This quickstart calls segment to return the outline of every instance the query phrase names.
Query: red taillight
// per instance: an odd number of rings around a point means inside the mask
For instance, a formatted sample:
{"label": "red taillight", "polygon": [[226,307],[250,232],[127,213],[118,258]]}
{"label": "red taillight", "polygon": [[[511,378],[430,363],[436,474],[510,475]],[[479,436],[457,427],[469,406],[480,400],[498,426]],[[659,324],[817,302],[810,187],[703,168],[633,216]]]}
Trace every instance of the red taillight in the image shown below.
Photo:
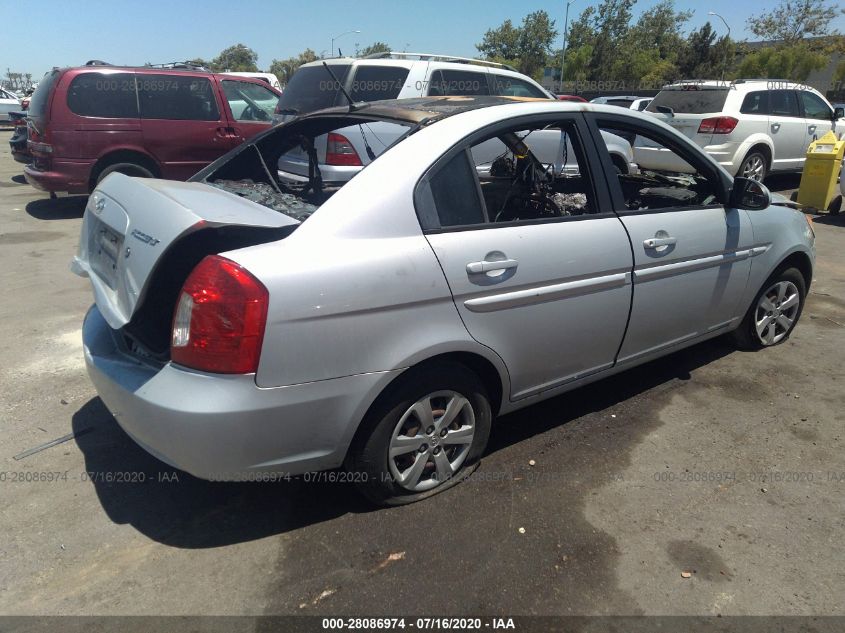
{"label": "red taillight", "polygon": [[214,255],[205,257],[193,270],[184,284],[177,304],[173,322],[171,345],[171,358],[173,362],[195,369],[216,373],[243,374],[257,371],[266,320],[269,297],[267,289],[248,271],[231,260]]}
{"label": "red taillight", "polygon": [[731,117],[713,117],[702,120],[697,133],[704,134],[729,134],[734,130],[738,123],[738,119]]}
{"label": "red taillight", "polygon": [[347,166],[363,166],[358,154],[352,144],[345,136],[335,133],[328,133],[327,147],[326,164],[330,165]]}

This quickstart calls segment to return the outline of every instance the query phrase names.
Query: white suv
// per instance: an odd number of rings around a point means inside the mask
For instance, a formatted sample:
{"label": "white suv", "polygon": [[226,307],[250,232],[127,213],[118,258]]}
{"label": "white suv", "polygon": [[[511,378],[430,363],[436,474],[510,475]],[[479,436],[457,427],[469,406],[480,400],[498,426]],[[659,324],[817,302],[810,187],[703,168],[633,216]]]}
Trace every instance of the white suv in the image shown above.
{"label": "white suv", "polygon": [[[476,59],[431,54],[384,52],[361,58],[334,58],[304,64],[294,73],[278,103],[274,120],[282,123],[310,112],[349,103],[343,91],[356,103],[438,96],[507,97],[545,99],[557,99],[536,82],[507,65]],[[313,148],[323,183],[334,184],[346,182],[407,132],[404,126],[383,122],[372,122],[336,131],[316,139]],[[557,174],[575,168],[566,161],[574,155],[569,141],[558,132],[534,131],[528,141],[534,154],[546,165],[554,165]],[[279,176],[287,181],[308,182],[310,165],[309,148],[301,147],[288,153],[279,160]],[[605,132],[604,139],[616,167],[622,173],[637,172],[630,143],[617,136]]]}
{"label": "white suv", "polygon": [[[835,110],[820,93],[808,86],[781,80],[740,80],[729,83],[714,81],[683,82],[666,86],[645,109],[694,141],[732,174],[762,180],[770,172],[802,171],[808,145],[831,129],[840,137],[845,130],[845,119],[840,109]],[[676,154],[642,137],[637,137],[634,146],[635,161],[644,169],[687,172],[688,166],[677,163]]]}

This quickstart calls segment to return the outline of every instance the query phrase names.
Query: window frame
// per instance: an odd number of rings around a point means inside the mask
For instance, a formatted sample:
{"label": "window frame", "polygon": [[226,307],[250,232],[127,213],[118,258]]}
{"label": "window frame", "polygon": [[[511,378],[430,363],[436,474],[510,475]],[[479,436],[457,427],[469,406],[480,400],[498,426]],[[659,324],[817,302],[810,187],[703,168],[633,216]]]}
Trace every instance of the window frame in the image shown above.
{"label": "window frame", "polygon": [[[140,112],[140,106],[137,83],[137,74],[133,71],[120,70],[113,72],[95,71],[83,72],[73,75],[65,88],[64,103],[64,107],[74,116],[89,119],[100,119],[112,121],[120,121],[135,120],[140,121],[141,117]],[[133,116],[106,116],[90,114],[84,114],[75,110],[71,103],[71,93],[75,82],[98,74],[104,82],[106,78],[121,77],[131,77],[132,87],[132,93],[134,94],[135,112]],[[124,79],[114,79],[114,81],[121,81]],[[30,108],[33,106],[30,101]]]}
{"label": "window frame", "polygon": [[[611,113],[585,113],[585,118],[603,168],[608,189],[613,202],[614,212],[621,217],[635,215],[662,213],[695,211],[717,207],[725,208],[728,202],[733,182],[729,175],[716,164],[712,164],[696,155],[693,148],[684,146],[686,138],[673,138],[659,126],[649,121],[632,120],[625,116]],[[655,209],[630,210],[626,208],[622,190],[617,173],[605,144],[601,136],[601,127],[609,123],[613,127],[639,135],[638,128],[646,131],[665,147],[677,153],[686,161],[701,173],[717,183],[716,192],[717,202],[709,205],[693,205]]]}
{"label": "window frame", "polygon": [[[210,77],[173,73],[160,73],[153,72],[149,73],[135,73],[136,91],[136,95],[138,102],[138,116],[141,121],[176,121],[182,123],[205,123],[220,122],[225,120],[225,113],[221,110],[219,101],[216,95],[216,89],[214,81]],[[211,101],[215,104],[217,117],[212,119],[182,118],[167,118],[145,116],[143,111],[142,102],[142,91],[138,84],[146,78],[152,78],[154,77],[170,77],[172,81],[186,81],[190,82],[206,80],[209,84],[208,89],[211,95]],[[148,79],[148,81],[157,81],[154,79]],[[150,91],[154,93],[157,91]]]}
{"label": "window frame", "polygon": [[[773,90],[770,90],[769,101],[769,117],[780,117],[794,119],[803,119],[803,106],[801,100],[798,96],[797,91],[792,89],[777,89]],[[774,93],[778,93],[781,92],[790,94],[796,107],[796,114],[791,114],[775,113],[773,99]]]}
{"label": "window frame", "polygon": [[[495,72],[491,70],[488,74],[493,87],[491,91],[491,95],[498,96],[508,96],[520,98],[541,98],[548,99],[548,95],[544,94],[541,88],[539,88],[525,79]],[[508,95],[501,91],[501,82],[519,83],[526,86],[535,92],[540,93],[536,96],[531,95],[527,97],[523,97],[520,95]]]}
{"label": "window frame", "polygon": [[[525,115],[502,120],[479,129],[460,140],[434,162],[423,174],[414,187],[413,204],[424,235],[547,224],[617,217],[616,211],[600,211],[614,208],[608,186],[597,181],[598,176],[603,174],[603,165],[582,111],[567,113],[549,113],[537,115]],[[482,194],[480,181],[471,152],[472,146],[506,130],[523,129],[527,127],[547,125],[553,123],[571,123],[578,143],[582,151],[585,164],[578,167],[585,170],[587,184],[592,190],[594,205],[598,213],[497,223],[490,222],[486,202]],[[481,224],[450,226],[442,227],[430,187],[431,179],[462,151],[470,165],[476,192],[483,212],[488,221]]]}
{"label": "window frame", "polygon": [[[805,119],[816,121],[833,121],[833,111],[828,104],[812,91],[808,90],[799,90],[798,95],[799,109]],[[817,118],[808,116],[804,102],[804,95],[814,98],[827,107],[828,117],[826,118]]]}
{"label": "window frame", "polygon": [[353,97],[353,101],[363,101],[368,103],[383,99],[356,99],[354,89],[360,73],[370,71],[397,71],[404,72],[404,76],[399,83],[399,87],[395,97],[390,97],[387,99],[398,99],[407,82],[411,72],[411,67],[402,65],[404,66],[381,64],[358,64],[353,67],[353,72],[349,73],[348,88],[349,95]]}
{"label": "window frame", "polygon": [[[753,90],[755,91],[750,91],[744,96],[739,109],[740,114],[752,116],[770,116],[770,102],[771,90]],[[747,100],[753,95],[757,95],[758,94],[762,95],[763,103],[764,107],[763,111],[757,112],[745,111],[743,108]]]}
{"label": "window frame", "polygon": [[[446,67],[436,67],[429,72],[427,85],[426,96],[433,96],[437,97],[450,96],[494,96],[495,93],[491,84],[490,73],[485,70],[472,70],[458,69]],[[431,93],[432,87],[437,83],[432,78],[439,72],[442,78],[444,72],[455,73],[465,75],[480,75],[481,79],[479,80],[480,86],[485,87],[488,93],[484,94],[468,94],[464,93],[456,94],[439,94],[435,95]],[[442,79],[444,83],[447,81]]]}

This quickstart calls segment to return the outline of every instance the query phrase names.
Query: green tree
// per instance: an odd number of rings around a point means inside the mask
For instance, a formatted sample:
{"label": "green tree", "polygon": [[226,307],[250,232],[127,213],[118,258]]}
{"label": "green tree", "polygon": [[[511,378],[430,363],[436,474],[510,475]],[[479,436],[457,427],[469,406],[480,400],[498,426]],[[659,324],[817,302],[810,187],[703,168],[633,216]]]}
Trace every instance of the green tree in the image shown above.
{"label": "green tree", "polygon": [[216,71],[245,72],[257,72],[258,68],[257,64],[258,54],[250,48],[244,45],[239,43],[223,50],[211,63],[211,69]]}
{"label": "green tree", "polygon": [[392,50],[389,45],[380,41],[378,41],[360,50],[356,55],[360,57],[365,57],[372,54],[389,52]]}
{"label": "green tree", "polygon": [[734,74],[738,77],[752,77],[788,79],[794,81],[805,81],[812,71],[822,68],[829,62],[829,56],[826,52],[816,49],[806,42],[797,42],[787,46],[767,46],[751,52],[745,55],[739,64]]}
{"label": "green tree", "polygon": [[747,28],[761,40],[777,40],[788,46],[810,37],[838,35],[838,31],[830,27],[830,23],[837,13],[845,11],[839,8],[836,3],[828,0],[782,0],[772,11],[747,19]]}
{"label": "green tree", "polygon": [[516,67],[524,74],[538,78],[547,63],[552,52],[551,46],[558,33],[554,27],[554,22],[545,11],[539,10],[524,17],[521,26],[515,27],[511,21],[507,19],[498,29],[491,29],[486,32],[481,43],[475,46],[486,60],[508,63]]}
{"label": "green tree", "polygon": [[282,60],[274,59],[272,62],[268,71],[276,76],[282,84],[287,84],[291,77],[301,65],[315,61],[319,58],[312,49],[308,48],[297,56]]}
{"label": "green tree", "polygon": [[730,70],[730,66],[736,55],[736,44],[725,35],[717,39],[717,34],[709,21],[705,25],[690,33],[679,55],[678,62],[679,77],[685,79],[706,79],[720,77]]}

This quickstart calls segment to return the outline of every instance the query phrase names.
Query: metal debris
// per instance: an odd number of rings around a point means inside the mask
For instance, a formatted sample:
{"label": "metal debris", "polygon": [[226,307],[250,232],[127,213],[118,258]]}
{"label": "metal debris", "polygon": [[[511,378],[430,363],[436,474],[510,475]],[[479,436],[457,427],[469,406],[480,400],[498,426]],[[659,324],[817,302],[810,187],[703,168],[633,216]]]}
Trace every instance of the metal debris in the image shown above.
{"label": "metal debris", "polygon": [[46,449],[63,443],[80,436],[92,430],[91,428],[80,429],[80,432],[71,433],[29,449],[19,454],[14,456],[14,460],[20,460]]}
{"label": "metal debris", "polygon": [[318,206],[310,203],[290,193],[281,193],[267,183],[257,183],[249,179],[243,180],[219,180],[208,183],[216,187],[252,201],[279,212],[302,222],[317,210]]}

